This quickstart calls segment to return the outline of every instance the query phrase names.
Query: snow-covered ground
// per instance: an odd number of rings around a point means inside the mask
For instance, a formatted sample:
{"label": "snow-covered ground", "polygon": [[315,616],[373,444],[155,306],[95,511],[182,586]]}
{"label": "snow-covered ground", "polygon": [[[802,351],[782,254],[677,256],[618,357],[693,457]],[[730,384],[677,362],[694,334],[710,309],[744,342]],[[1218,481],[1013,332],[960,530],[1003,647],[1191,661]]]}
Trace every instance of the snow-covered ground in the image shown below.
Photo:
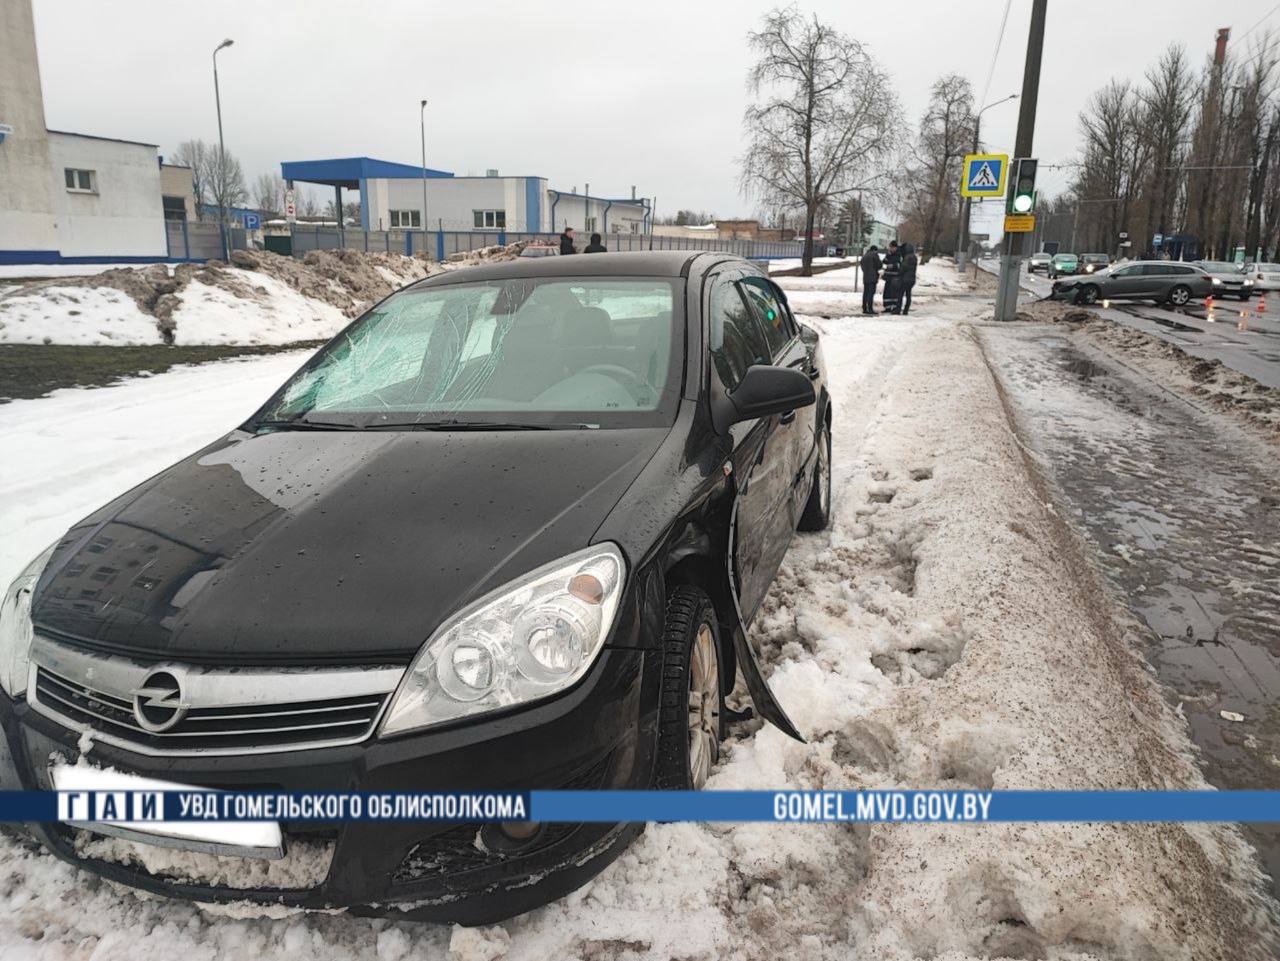
{"label": "snow-covered ground", "polygon": [[[1088,565],[1017,439],[980,346],[967,329],[942,316],[905,319],[819,319],[835,403],[833,526],[827,533],[798,535],[753,631],[764,647],[771,683],[808,741],[801,744],[756,721],[736,727],[709,788],[1203,788],[1184,727],[1133,650],[1132,627]],[[9,959],[331,958],[580,959],[969,958],[1273,958],[1252,855],[1233,826],[1092,824],[884,825],[656,824],[603,874],[560,902],[494,928],[470,930],[323,914],[268,918],[137,896],[0,839],[0,956]],[[6,454],[0,485],[0,578],[6,576],[84,513],[239,421],[302,359],[288,355],[207,365],[97,390],[73,390],[0,408]],[[791,294],[844,295],[849,270],[784,282]]]}
{"label": "snow-covered ground", "polygon": [[136,267],[138,265],[125,263],[105,263],[103,264],[10,264],[0,265],[0,283],[21,279],[73,277],[91,276],[113,269]]}

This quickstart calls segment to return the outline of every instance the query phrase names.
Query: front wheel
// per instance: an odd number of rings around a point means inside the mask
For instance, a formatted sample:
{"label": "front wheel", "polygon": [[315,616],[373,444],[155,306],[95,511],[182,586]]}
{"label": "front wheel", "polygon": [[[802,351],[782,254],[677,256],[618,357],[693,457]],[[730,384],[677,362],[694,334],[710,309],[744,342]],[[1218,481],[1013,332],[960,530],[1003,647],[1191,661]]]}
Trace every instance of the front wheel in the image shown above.
{"label": "front wheel", "polygon": [[1191,297],[1191,292],[1189,287],[1180,284],[1174,286],[1169,292],[1168,299],[1171,304],[1178,307],[1185,306],[1189,301]]}
{"label": "front wheel", "polygon": [[1082,286],[1077,296],[1077,302],[1082,304],[1091,305],[1096,303],[1099,297],[1100,291],[1096,285],[1090,284]]}
{"label": "front wheel", "polygon": [[714,608],[708,596],[699,588],[679,584],[669,594],[662,643],[662,674],[657,763],[655,773],[655,788],[696,791],[704,786],[718,757],[723,733],[724,692],[721,682],[720,653],[720,632]]}
{"label": "front wheel", "polygon": [[824,423],[818,441],[813,480],[810,493],[798,525],[799,530],[808,532],[824,530],[828,527],[830,520],[831,490],[831,433],[829,425]]}

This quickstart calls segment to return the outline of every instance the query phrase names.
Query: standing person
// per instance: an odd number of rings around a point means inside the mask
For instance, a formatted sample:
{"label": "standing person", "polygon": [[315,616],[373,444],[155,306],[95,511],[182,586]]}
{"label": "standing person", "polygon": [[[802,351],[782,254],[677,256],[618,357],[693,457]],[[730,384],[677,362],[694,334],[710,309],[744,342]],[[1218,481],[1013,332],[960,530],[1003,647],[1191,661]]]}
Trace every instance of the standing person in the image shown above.
{"label": "standing person", "polygon": [[874,315],[874,301],[881,263],[877,245],[871,245],[864,254],[860,261],[864,286],[862,308],[862,315],[867,316]]}
{"label": "standing person", "polygon": [[900,276],[901,292],[901,314],[908,315],[911,304],[912,290],[915,284],[918,258],[912,243],[905,243],[903,247],[903,253]]}
{"label": "standing person", "polygon": [[607,247],[602,244],[600,233],[592,233],[590,237],[590,242],[583,251],[587,254],[607,252]]}
{"label": "standing person", "polygon": [[574,229],[570,226],[566,226],[559,239],[560,243],[560,254],[564,255],[577,254],[577,249],[574,243]]}
{"label": "standing person", "polygon": [[882,304],[884,312],[894,314],[900,313],[900,276],[902,256],[897,241],[893,240],[889,243],[889,248],[883,262],[883,270],[884,288],[882,298]]}

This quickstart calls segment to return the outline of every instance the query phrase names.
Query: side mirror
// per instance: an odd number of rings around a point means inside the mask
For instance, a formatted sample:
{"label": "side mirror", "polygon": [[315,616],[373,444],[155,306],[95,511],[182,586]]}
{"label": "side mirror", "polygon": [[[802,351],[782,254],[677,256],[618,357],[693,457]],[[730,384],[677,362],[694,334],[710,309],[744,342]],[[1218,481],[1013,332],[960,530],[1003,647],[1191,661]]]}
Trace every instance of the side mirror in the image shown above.
{"label": "side mirror", "polygon": [[734,409],[734,423],[791,411],[795,409],[812,405],[817,400],[811,379],[798,369],[789,367],[758,365],[749,368],[733,392],[727,395]]}

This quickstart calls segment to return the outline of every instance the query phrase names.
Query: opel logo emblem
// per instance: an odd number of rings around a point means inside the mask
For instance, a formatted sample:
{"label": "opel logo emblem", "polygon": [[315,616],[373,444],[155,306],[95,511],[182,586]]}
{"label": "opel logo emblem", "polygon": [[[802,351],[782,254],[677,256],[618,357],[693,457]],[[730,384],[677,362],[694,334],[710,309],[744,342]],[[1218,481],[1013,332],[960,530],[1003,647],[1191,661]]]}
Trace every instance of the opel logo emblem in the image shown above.
{"label": "opel logo emblem", "polygon": [[190,706],[184,702],[181,683],[176,675],[166,670],[156,670],[147,675],[142,686],[132,691],[134,717],[145,730],[154,733],[161,733],[172,728],[184,718]]}

